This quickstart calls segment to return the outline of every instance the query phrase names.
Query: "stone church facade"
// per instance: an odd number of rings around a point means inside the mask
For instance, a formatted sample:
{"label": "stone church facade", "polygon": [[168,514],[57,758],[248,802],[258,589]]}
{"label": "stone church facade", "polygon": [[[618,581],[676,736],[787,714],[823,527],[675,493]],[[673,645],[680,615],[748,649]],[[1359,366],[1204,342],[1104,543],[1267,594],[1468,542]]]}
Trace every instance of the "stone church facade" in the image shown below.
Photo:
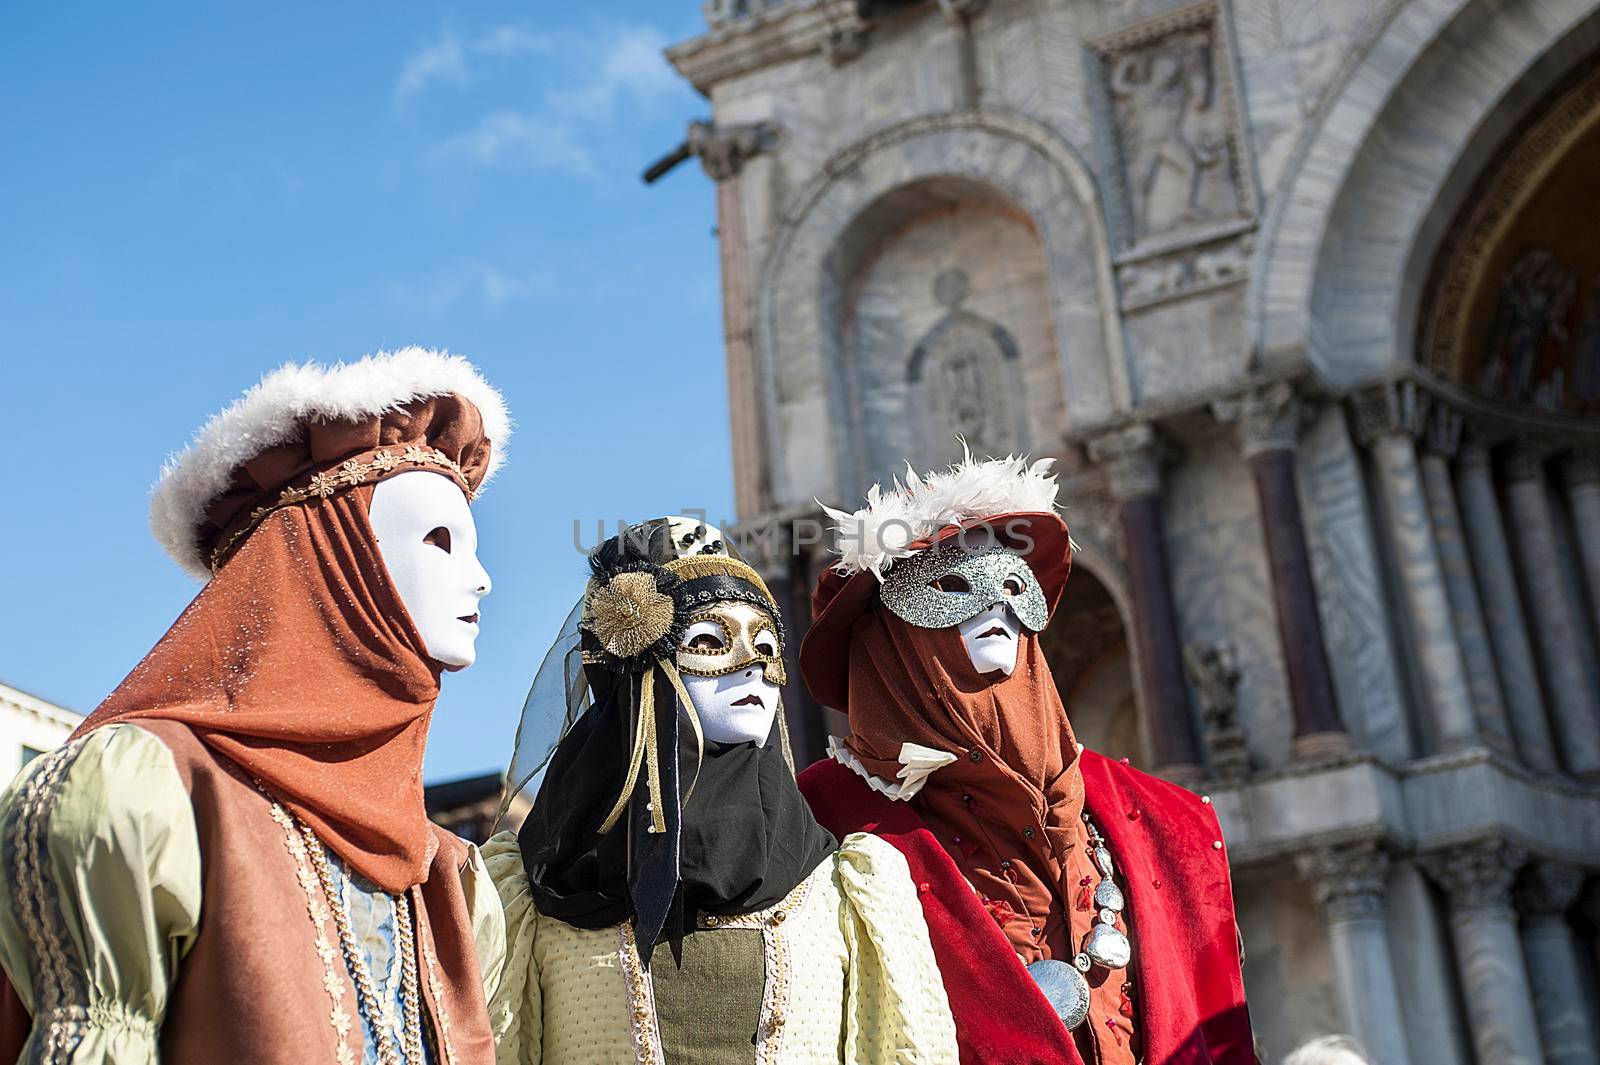
{"label": "stone church facade", "polygon": [[[870,483],[956,458],[962,433],[977,453],[1055,456],[1078,556],[1048,651],[1080,739],[1211,794],[1229,836],[1253,1017],[1270,1060],[1319,1032],[1353,1032],[1383,1065],[1597,1062],[1596,871],[1600,869],[1600,276],[1600,6],[1593,0],[780,0],[710,0],[707,33],[671,48],[668,58],[711,102],[686,144],[715,179],[736,488],[742,538],[801,627],[823,555],[816,501],[854,505]],[[796,743],[813,756],[843,719],[789,691]]]}

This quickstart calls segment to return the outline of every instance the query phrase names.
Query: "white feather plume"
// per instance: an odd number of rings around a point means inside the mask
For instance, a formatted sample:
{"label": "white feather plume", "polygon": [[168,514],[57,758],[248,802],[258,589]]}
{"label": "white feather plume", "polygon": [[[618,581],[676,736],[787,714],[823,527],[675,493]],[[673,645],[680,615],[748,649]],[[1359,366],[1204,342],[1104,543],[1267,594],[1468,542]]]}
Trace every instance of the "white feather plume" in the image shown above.
{"label": "white feather plume", "polygon": [[464,357],[415,346],[392,352],[379,352],[348,364],[288,363],[266,375],[232,404],[212,417],[196,434],[188,448],[168,459],[151,495],[150,526],[157,541],[184,570],[204,582],[212,575],[198,537],[208,506],[227,489],[236,468],[269,448],[298,439],[305,421],[356,421],[391,411],[419,399],[456,393],[477,406],[492,447],[485,485],[504,462],[512,425],[502,397]]}
{"label": "white feather plume", "polygon": [[931,537],[945,527],[1013,512],[1052,513],[1056,511],[1057,481],[1051,470],[1054,460],[1046,458],[1031,463],[1024,457],[1012,456],[975,461],[965,447],[963,460],[922,478],[908,464],[904,483],[896,479],[887,491],[877,483],[867,492],[867,506],[852,513],[823,506],[824,511],[836,521],[835,551],[840,557],[834,568],[846,575],[868,570],[881,580],[886,569],[899,559],[912,555],[911,544]]}

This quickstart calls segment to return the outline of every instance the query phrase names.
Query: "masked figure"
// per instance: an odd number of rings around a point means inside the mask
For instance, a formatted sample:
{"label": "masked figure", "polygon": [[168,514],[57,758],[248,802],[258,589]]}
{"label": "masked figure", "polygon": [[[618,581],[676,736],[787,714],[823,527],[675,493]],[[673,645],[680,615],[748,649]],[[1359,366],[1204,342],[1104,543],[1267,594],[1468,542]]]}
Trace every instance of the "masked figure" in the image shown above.
{"label": "masked figure", "polygon": [[33,761],[0,802],[0,960],[16,993],[0,1033],[0,1059],[33,1062],[164,1062],[288,1065],[309,1062],[486,1063],[494,1056],[479,961],[493,972],[504,949],[499,906],[475,848],[427,821],[421,779],[424,748],[442,672],[470,666],[488,577],[478,560],[470,500],[500,463],[510,426],[500,397],[465,360],[411,348],[335,367],[284,366],[214,418],[165,472],[152,500],[152,526],[168,552],[207,584],[152,651],[58,751]]}
{"label": "masked figure", "polygon": [[1017,460],[968,460],[950,470],[870,494],[867,508],[838,518],[840,563],[822,577],[815,595],[816,618],[800,652],[801,669],[819,702],[848,710],[852,735],[830,743],[831,758],[802,773],[800,783],[820,822],[837,834],[869,829],[904,853],[914,879],[930,886],[922,901],[956,1021],[963,1063],[1253,1062],[1226,860],[1215,815],[1204,799],[1078,746],[1038,641],[1067,583],[1072,548],[1065,523],[1055,513],[1056,486],[1047,461],[1030,466]]}
{"label": "masked figure", "polygon": [[520,726],[510,779],[519,788],[538,788],[531,812],[517,836],[502,832],[485,846],[485,859],[506,909],[507,962],[490,1008],[502,1063],[950,1062],[955,1056],[954,1030],[913,882],[899,851],[870,835],[851,836],[841,846],[815,822],[795,783],[779,696],[784,670],[784,623],[761,576],[733,555],[719,531],[688,519],[670,517],[626,529],[593,552],[588,587],[536,679]]}

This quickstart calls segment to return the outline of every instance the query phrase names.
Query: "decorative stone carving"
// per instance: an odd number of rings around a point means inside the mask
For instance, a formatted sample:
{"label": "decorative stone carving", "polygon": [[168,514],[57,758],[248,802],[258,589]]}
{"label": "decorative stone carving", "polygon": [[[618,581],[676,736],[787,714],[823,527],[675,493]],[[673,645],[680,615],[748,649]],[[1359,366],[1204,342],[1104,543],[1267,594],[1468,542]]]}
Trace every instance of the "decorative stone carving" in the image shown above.
{"label": "decorative stone carving", "polygon": [[1201,716],[1202,739],[1209,752],[1212,778],[1225,785],[1236,785],[1249,776],[1250,766],[1246,738],[1236,719],[1237,698],[1236,691],[1241,674],[1232,647],[1226,644],[1208,644],[1190,643],[1184,647],[1185,664],[1189,679],[1195,690]]}
{"label": "decorative stone carving", "polygon": [[1115,192],[1121,207],[1123,247],[1128,248],[1208,238],[1254,216],[1255,206],[1228,42],[1215,5],[1203,4],[1175,12],[1091,43],[1101,63],[1095,101],[1114,158]]}
{"label": "decorative stone carving", "polygon": [[1314,897],[1324,908],[1331,923],[1382,919],[1391,857],[1375,839],[1337,846],[1325,846],[1300,854],[1296,859],[1300,876],[1311,883]]}
{"label": "decorative stone carving", "polygon": [[1583,449],[1570,454],[1563,460],[1563,470],[1566,483],[1570,489],[1578,486],[1600,484],[1600,453],[1593,449]]}
{"label": "decorative stone carving", "polygon": [[1480,840],[1448,850],[1428,855],[1421,859],[1422,868],[1449,893],[1453,911],[1502,910],[1509,908],[1512,885],[1528,857],[1527,851],[1521,846],[1502,840]]}
{"label": "decorative stone carving", "polygon": [[1124,260],[1118,268],[1117,275],[1123,310],[1130,311],[1222,287],[1247,282],[1249,261],[1254,248],[1253,235],[1246,233],[1210,243],[1192,246],[1133,260]]}
{"label": "decorative stone carving", "polygon": [[1576,903],[1583,887],[1585,876],[1583,870],[1571,864],[1558,862],[1543,862],[1530,867],[1517,883],[1514,893],[1514,899],[1517,910],[1524,914],[1561,917]]}
{"label": "decorative stone carving", "polygon": [[1423,435],[1423,446],[1428,453],[1447,459],[1454,457],[1460,446],[1463,430],[1463,419],[1459,412],[1441,403],[1436,403],[1427,419]]}
{"label": "decorative stone carving", "polygon": [[838,67],[860,56],[866,49],[869,33],[863,28],[851,26],[842,26],[831,29],[822,41],[822,51],[832,66]]}
{"label": "decorative stone carving", "polygon": [[1380,437],[1397,434],[1419,437],[1424,430],[1432,399],[1411,380],[1383,382],[1357,391],[1350,400],[1355,435],[1363,445],[1369,445]]}
{"label": "decorative stone carving", "polygon": [[708,122],[691,122],[685,143],[693,155],[698,157],[707,175],[714,181],[719,183],[737,175],[747,161],[757,155],[773,150],[777,145],[779,134],[777,125],[766,121],[748,124],[717,126]]}
{"label": "decorative stone carving", "polygon": [[1160,489],[1160,471],[1169,455],[1168,446],[1149,423],[1137,423],[1092,439],[1088,445],[1089,458],[1105,471],[1112,495],[1119,502],[1157,494]]}
{"label": "decorative stone carving", "polygon": [[1294,386],[1288,381],[1279,381],[1230,399],[1214,401],[1211,406],[1213,414],[1220,422],[1237,424],[1241,450],[1247,460],[1267,451],[1293,450],[1297,444],[1302,421],[1302,411]]}
{"label": "decorative stone carving", "polygon": [[943,454],[957,437],[964,439],[975,456],[1018,454],[1028,450],[1021,369],[1017,345],[1005,328],[962,307],[972,287],[966,271],[956,268],[940,272],[934,283],[935,300],[948,311],[915,346],[906,364],[906,376],[917,421],[917,454],[928,456]]}
{"label": "decorative stone carving", "polygon": [[1566,341],[1568,337],[1566,322],[1577,291],[1577,275],[1547,248],[1535,247],[1521,253],[1504,277],[1486,356],[1476,387],[1487,396],[1515,400],[1553,409],[1565,406],[1565,384],[1562,366],[1545,373],[1541,354],[1547,340]]}

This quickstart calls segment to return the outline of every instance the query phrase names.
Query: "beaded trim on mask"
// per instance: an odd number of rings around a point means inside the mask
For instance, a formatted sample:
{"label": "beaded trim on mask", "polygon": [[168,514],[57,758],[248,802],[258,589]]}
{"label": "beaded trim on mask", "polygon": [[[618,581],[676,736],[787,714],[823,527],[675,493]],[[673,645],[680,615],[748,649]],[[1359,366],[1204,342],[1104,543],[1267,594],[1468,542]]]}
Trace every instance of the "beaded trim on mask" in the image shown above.
{"label": "beaded trim on mask", "polygon": [[[366,463],[351,458],[335,468],[318,472],[304,485],[284,487],[277,499],[254,510],[245,524],[211,553],[210,562],[213,574],[219,569],[233,547],[270,514],[283,507],[315,499],[327,499],[341,491],[379,479],[406,465],[421,468],[432,468],[451,473],[464,487],[468,480],[459,464],[437,449],[411,445],[398,454],[389,450],[380,450]],[[477,494],[469,487],[465,487],[469,501]]]}

